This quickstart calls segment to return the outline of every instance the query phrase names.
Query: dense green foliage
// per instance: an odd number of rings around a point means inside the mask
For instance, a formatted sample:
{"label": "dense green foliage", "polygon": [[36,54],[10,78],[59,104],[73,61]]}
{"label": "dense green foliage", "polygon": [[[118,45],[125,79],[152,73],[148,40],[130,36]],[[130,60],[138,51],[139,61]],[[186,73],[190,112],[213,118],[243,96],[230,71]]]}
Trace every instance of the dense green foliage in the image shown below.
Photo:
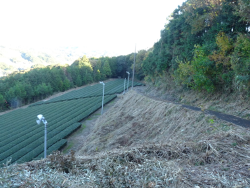
{"label": "dense green foliage", "polygon": [[[74,90],[68,93],[44,102],[35,103],[24,109],[18,109],[7,114],[1,115],[0,120],[1,129],[0,138],[0,163],[6,162],[7,159],[11,158],[13,162],[20,162],[29,161],[35,158],[43,156],[43,151],[44,125],[36,125],[35,119],[38,114],[42,113],[48,122],[47,146],[48,148],[48,154],[58,149],[66,143],[65,137],[81,126],[80,121],[87,117],[102,106],[102,92],[103,86],[100,84],[96,84],[92,86],[87,86],[79,90]],[[105,84],[105,90],[104,105],[116,97],[115,93],[121,93],[124,89],[124,79],[118,79],[116,80],[110,81]],[[135,85],[140,85],[140,83],[135,83]]]}
{"label": "dense green foliage", "polygon": [[65,91],[71,88],[76,87],[103,80],[110,78],[115,78],[120,77],[122,78],[127,77],[126,71],[130,71],[133,63],[134,54],[130,54],[126,56],[111,57],[91,58],[89,59],[85,56],[76,60],[72,65],[68,66],[62,66],[58,65],[43,67],[39,66],[28,71],[18,73],[14,73],[5,77],[0,78],[0,111],[18,107],[27,104],[43,99],[56,92]]}
{"label": "dense green foliage", "polygon": [[174,11],[169,19],[169,22],[161,32],[161,37],[159,41],[155,43],[152,51],[148,54],[146,59],[142,63],[142,67],[144,74],[148,77],[156,77],[160,75],[164,72],[168,72],[177,83],[199,90],[205,90],[210,92],[223,89],[228,91],[239,90],[250,91],[250,10],[250,0],[188,0]]}

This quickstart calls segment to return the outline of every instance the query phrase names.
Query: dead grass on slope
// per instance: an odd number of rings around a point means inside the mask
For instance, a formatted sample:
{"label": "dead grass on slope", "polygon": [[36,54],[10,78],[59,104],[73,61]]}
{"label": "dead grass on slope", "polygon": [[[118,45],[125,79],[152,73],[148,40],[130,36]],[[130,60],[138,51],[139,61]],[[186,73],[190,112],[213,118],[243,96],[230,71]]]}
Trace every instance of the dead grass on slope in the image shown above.
{"label": "dead grass on slope", "polygon": [[181,106],[151,99],[132,91],[126,95],[106,113],[98,119],[92,132],[86,139],[85,144],[79,154],[94,153],[92,152],[108,150],[115,148],[127,146],[133,146],[137,144],[150,143],[186,142],[198,142],[202,140],[211,140],[215,137],[225,137],[229,134],[237,134],[241,139],[244,134],[246,134],[245,129],[234,125],[234,124],[223,121],[213,116],[181,107]]}
{"label": "dead grass on slope", "polygon": [[[135,147],[125,147],[121,149],[114,149],[108,152],[102,152],[87,156],[83,156],[75,158],[69,155],[65,156],[58,153],[49,156],[48,159],[35,162],[31,162],[18,165],[12,165],[1,169],[0,174],[1,178],[0,185],[3,187],[69,187],[75,188],[79,187],[176,187],[180,188],[195,187],[246,187],[250,184],[249,175],[249,160],[242,155],[236,156],[225,149],[222,152],[211,148],[207,143],[200,143],[200,145],[184,144],[177,144],[173,145],[169,144],[158,144],[138,145]],[[210,152],[208,155],[217,157],[227,151],[227,154],[236,159],[235,163],[227,163],[227,161],[219,163],[215,162],[197,165],[193,164],[192,159],[198,158],[203,161],[205,157],[200,154]]]}
{"label": "dead grass on slope", "polygon": [[[130,91],[120,102],[115,104],[109,111],[97,120],[94,130],[87,138],[84,146],[77,154],[81,156],[87,154],[92,156],[96,153],[109,153],[113,150],[117,150],[121,152],[119,156],[124,152],[129,152],[132,156],[143,164],[143,159],[154,160],[174,164],[178,172],[181,176],[176,179],[182,178],[182,182],[189,182],[190,185],[215,185],[217,184],[229,186],[240,184],[237,180],[242,180],[243,184],[249,183],[250,147],[250,139],[249,130],[224,121],[220,120],[213,116],[205,114],[201,112],[196,112],[176,105],[153,100]],[[168,168],[168,164],[164,167],[163,169]]]}
{"label": "dead grass on slope", "polygon": [[250,183],[250,137],[249,130],[221,120],[209,115],[187,109],[180,106],[151,99],[130,91],[108,111],[98,119],[92,132],[86,139],[82,148],[75,157],[73,154],[65,156],[58,153],[50,156],[45,160],[7,167],[0,170],[0,183],[17,182],[16,185],[28,186],[67,187],[175,187],[197,187],[248,187]]}
{"label": "dead grass on slope", "polygon": [[144,92],[144,94],[150,96],[160,98],[164,100],[174,101],[177,102],[188,105],[199,107],[205,110],[211,110],[220,112],[240,117],[246,119],[250,120],[250,101],[248,96],[244,92],[236,91],[232,92],[228,91],[225,91],[213,93],[209,93],[205,91],[197,91],[185,88],[176,84],[172,76],[168,73],[163,73],[161,77],[155,78],[147,83],[147,88]]}
{"label": "dead grass on slope", "polygon": [[204,109],[216,111],[228,114],[233,115],[246,119],[250,120],[250,103],[249,99],[243,97],[236,93],[222,93],[210,94],[203,92],[199,93],[194,91],[189,91],[180,95],[181,100],[179,101],[182,103],[192,105],[203,108]]}

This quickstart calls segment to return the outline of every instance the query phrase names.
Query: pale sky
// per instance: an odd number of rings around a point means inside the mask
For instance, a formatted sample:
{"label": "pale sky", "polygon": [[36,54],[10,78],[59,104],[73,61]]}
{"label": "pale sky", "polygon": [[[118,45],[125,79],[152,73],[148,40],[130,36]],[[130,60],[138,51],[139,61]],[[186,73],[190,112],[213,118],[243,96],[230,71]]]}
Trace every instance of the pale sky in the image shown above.
{"label": "pale sky", "polygon": [[47,48],[53,47],[80,46],[95,50],[102,50],[115,51],[122,55],[132,53],[136,43],[137,50],[150,48],[156,42],[160,39],[160,33],[167,21],[167,18],[175,9],[186,0],[94,0],[0,0],[0,44],[9,45],[19,45],[28,46],[36,48],[40,47]]}

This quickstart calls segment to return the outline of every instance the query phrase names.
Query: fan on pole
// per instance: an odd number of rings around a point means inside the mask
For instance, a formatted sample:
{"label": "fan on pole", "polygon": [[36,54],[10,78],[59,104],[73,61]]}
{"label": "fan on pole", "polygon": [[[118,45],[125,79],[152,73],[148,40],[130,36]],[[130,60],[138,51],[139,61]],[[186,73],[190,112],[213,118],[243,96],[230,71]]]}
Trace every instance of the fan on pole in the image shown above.
{"label": "fan on pole", "polygon": [[37,115],[38,120],[36,120],[36,121],[38,125],[39,125],[42,121],[45,126],[44,137],[44,158],[46,158],[47,143],[47,121],[46,121],[44,116],[42,114],[38,114],[40,115]]}

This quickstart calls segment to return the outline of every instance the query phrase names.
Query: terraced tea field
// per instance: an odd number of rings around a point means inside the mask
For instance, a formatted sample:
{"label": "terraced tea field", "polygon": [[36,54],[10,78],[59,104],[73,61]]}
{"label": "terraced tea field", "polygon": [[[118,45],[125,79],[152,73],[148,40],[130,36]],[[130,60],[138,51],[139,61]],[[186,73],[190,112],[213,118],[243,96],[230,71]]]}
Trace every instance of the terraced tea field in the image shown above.
{"label": "terraced tea field", "polygon": [[[67,143],[66,137],[81,126],[80,120],[81,121],[100,108],[102,104],[102,91],[103,87],[102,84],[96,84],[92,86],[87,86],[81,89],[73,91],[47,101],[39,102],[35,103],[24,109],[18,109],[0,116],[0,125],[1,129],[0,136],[0,164],[4,163],[10,158],[12,163],[14,162],[24,162],[43,157],[44,141],[44,124],[38,125],[36,123],[36,118],[38,114],[42,114],[48,122],[47,129],[47,154],[59,149]],[[122,93],[124,86],[123,80],[119,79],[120,80],[115,80],[105,83],[105,92],[104,105],[115,98],[117,93]],[[140,83],[136,83],[133,85],[141,85]]]}

